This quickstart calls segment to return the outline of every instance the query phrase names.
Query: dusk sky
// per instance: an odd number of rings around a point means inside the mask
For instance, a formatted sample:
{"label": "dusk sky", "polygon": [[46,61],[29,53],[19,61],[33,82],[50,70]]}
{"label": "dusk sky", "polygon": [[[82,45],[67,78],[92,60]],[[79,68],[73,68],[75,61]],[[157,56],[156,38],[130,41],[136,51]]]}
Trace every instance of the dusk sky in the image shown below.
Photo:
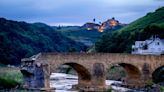
{"label": "dusk sky", "polygon": [[42,22],[51,25],[82,25],[87,22],[92,22],[93,18],[96,18],[96,22],[100,22],[105,21],[110,18],[114,17],[122,23],[129,23],[145,15],[149,12],[153,12],[158,8],[162,6],[164,6],[164,0],[0,0],[0,17],[2,17],[13,20],[24,21],[32,23],[37,22]]}

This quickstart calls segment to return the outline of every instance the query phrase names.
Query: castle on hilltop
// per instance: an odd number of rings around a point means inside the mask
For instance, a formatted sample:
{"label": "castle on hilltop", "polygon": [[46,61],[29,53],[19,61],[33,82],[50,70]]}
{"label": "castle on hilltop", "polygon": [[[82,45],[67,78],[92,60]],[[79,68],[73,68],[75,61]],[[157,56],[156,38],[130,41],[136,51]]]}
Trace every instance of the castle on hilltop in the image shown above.
{"label": "castle on hilltop", "polygon": [[118,19],[117,21],[114,17],[110,19],[109,19],[106,21],[102,23],[98,23],[100,24],[95,23],[95,20],[92,24],[92,22],[89,22],[83,25],[82,27],[87,29],[88,30],[98,30],[99,32],[103,32],[109,30],[115,30],[120,28],[124,26],[126,26],[126,24],[119,23]]}

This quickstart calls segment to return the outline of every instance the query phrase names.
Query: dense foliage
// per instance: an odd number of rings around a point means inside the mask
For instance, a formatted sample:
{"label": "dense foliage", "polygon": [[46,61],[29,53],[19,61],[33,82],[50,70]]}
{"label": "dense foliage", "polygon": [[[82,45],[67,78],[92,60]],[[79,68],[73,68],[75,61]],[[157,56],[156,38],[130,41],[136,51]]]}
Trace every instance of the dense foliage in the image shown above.
{"label": "dense foliage", "polygon": [[34,54],[36,54],[40,52],[67,52],[70,50],[74,49],[74,51],[80,51],[86,49],[86,47],[84,44],[76,42],[64,36],[58,32],[56,31],[51,27],[47,25],[40,23],[29,24],[29,23],[13,21],[4,19],[5,18],[0,18],[0,63],[9,64],[20,64],[20,62],[21,58],[28,57]]}
{"label": "dense foliage", "polygon": [[145,16],[135,21],[119,30],[112,32],[106,34],[102,36],[100,40],[95,44],[95,48],[97,52],[103,52],[120,53],[131,52],[131,49],[132,43],[133,45],[136,40],[143,40],[147,39],[153,35],[157,35],[161,38],[164,38],[164,7],[162,7],[153,12],[154,13],[149,13]]}
{"label": "dense foliage", "polygon": [[68,27],[70,26],[66,27],[60,27],[60,29],[56,30],[60,32],[67,37],[78,42],[80,42],[88,46],[90,46],[94,44],[99,38],[100,40],[100,38],[103,33],[99,32],[97,31],[99,30],[86,30],[86,28],[78,27],[79,26],[75,27],[77,26],[72,27],[74,26],[70,27],[72,26]]}

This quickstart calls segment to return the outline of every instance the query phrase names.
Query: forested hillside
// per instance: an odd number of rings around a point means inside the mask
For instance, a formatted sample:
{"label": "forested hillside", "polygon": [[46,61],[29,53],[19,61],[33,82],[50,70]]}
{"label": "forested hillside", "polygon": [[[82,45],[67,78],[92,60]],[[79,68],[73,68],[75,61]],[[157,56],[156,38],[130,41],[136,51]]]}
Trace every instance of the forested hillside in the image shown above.
{"label": "forested hillside", "polygon": [[45,24],[39,23],[29,24],[29,23],[13,21],[4,19],[5,18],[0,18],[0,63],[9,64],[20,64],[20,62],[21,58],[28,57],[32,55],[36,54],[40,52],[61,52],[78,51],[85,50],[86,48],[86,46],[84,44],[76,42],[64,36],[58,32],[56,31],[51,27]]}
{"label": "forested hillside", "polygon": [[77,42],[80,42],[88,46],[92,46],[99,38],[100,40],[100,38],[103,33],[99,32],[96,30],[86,30],[85,28],[77,27],[61,27],[61,28],[57,30],[57,31],[62,33],[63,35]]}
{"label": "forested hillside", "polygon": [[164,38],[164,7],[162,7],[153,12],[149,13],[145,16],[135,21],[124,27],[119,30],[112,32],[110,32],[102,36],[100,40],[96,42],[95,47],[96,51],[98,52],[102,52],[119,53],[125,53],[123,52],[130,53],[131,51],[131,49],[132,43],[133,45],[136,40],[143,40],[147,39],[151,36],[153,35],[157,35],[161,38]]}

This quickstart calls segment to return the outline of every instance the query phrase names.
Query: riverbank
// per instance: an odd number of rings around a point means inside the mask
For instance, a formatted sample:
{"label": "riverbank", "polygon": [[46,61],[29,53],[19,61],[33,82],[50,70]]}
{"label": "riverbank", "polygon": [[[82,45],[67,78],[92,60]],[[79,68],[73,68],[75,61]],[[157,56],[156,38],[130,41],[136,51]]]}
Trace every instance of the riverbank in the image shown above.
{"label": "riverbank", "polygon": [[[41,91],[33,90],[28,90],[22,89],[21,85],[23,77],[19,69],[20,68],[8,66],[0,66],[0,92],[39,92]],[[79,92],[77,91],[71,91],[68,89],[71,89],[72,85],[74,85],[78,83],[78,77],[75,75],[66,74],[60,73],[53,73],[50,78],[51,79],[50,84],[51,88],[52,87],[59,89],[54,92]],[[116,92],[164,92],[164,87],[162,86],[156,85],[158,84],[154,84],[151,86],[146,88],[140,89],[127,88],[124,86],[122,86],[122,83],[117,81],[108,80],[107,79],[106,84],[111,86],[112,87],[108,89],[113,91],[111,92],[115,92],[116,89]]]}
{"label": "riverbank", "polygon": [[19,69],[20,68],[8,66],[2,66],[1,64],[0,69],[0,89],[15,89],[19,87],[20,87],[20,86],[22,82],[23,77]]}

